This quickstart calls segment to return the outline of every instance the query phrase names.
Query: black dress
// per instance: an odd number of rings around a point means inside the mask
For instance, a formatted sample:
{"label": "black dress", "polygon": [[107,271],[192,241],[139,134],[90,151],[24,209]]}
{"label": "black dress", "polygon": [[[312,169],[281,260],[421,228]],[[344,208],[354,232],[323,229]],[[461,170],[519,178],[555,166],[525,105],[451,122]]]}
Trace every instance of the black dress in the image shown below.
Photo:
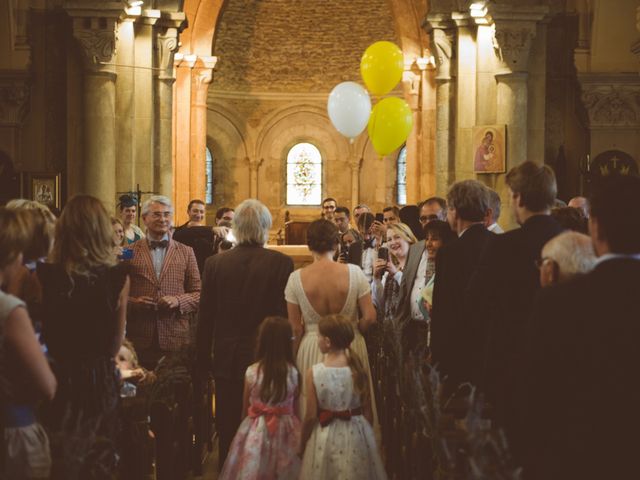
{"label": "black dress", "polygon": [[92,276],[69,276],[59,264],[41,264],[38,268],[38,276],[41,282],[43,291],[43,336],[50,355],[54,363],[54,369],[58,382],[58,388],[50,418],[54,429],[62,427],[63,418],[67,422],[79,419],[83,422],[93,422],[98,429],[110,436],[100,425],[105,427],[112,421],[119,397],[118,382],[111,350],[117,330],[117,310],[119,296],[127,277],[127,266],[122,264],[96,270]]}

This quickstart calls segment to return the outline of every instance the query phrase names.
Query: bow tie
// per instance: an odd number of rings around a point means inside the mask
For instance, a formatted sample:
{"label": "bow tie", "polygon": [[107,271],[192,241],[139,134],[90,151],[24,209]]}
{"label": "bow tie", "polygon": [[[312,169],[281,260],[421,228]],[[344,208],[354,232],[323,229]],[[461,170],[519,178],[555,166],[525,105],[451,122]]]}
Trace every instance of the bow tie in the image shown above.
{"label": "bow tie", "polygon": [[168,240],[162,240],[160,241],[149,241],[149,245],[152,250],[156,249],[157,248],[167,248],[168,244]]}
{"label": "bow tie", "polygon": [[363,248],[366,249],[370,248],[374,248],[374,243],[375,239],[371,238],[373,239],[364,240]]}

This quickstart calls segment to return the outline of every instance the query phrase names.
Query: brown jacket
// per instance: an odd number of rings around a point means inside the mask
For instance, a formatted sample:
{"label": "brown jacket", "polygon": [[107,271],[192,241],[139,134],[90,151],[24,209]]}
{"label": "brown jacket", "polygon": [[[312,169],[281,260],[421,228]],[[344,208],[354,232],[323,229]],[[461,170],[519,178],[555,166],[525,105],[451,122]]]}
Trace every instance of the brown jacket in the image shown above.
{"label": "brown jacket", "polygon": [[150,296],[157,300],[164,296],[175,296],[179,302],[179,308],[168,310],[143,309],[130,304],[127,327],[127,336],[137,348],[144,349],[150,347],[156,330],[158,335],[160,349],[168,351],[176,351],[189,342],[189,314],[196,312],[199,304],[201,283],[195,256],[191,248],[173,240],[169,242],[160,277],[156,276],[152,261],[149,245],[145,238],[133,244],[133,257],[130,261],[130,297]]}

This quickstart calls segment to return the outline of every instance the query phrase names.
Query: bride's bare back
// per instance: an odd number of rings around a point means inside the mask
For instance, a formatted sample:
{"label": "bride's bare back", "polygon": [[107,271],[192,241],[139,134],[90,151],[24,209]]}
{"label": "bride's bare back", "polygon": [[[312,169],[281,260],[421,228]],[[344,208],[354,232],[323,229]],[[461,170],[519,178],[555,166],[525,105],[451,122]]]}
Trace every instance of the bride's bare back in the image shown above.
{"label": "bride's bare back", "polygon": [[349,270],[347,265],[338,263],[331,261],[318,261],[304,268],[300,272],[300,280],[307,299],[317,314],[321,316],[340,313],[344,307],[348,297],[350,281],[349,274]]}

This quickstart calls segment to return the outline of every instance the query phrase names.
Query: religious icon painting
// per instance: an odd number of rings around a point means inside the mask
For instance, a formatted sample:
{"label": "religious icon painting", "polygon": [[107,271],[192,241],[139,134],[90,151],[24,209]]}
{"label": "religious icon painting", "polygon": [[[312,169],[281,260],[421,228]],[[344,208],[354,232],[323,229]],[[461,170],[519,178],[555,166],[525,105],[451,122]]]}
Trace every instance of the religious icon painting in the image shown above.
{"label": "religious icon painting", "polygon": [[473,168],[475,173],[504,173],[506,170],[506,125],[489,125],[485,126],[474,126],[472,138],[474,155],[474,164]]}
{"label": "religious icon painting", "polygon": [[60,173],[28,173],[27,190],[27,195],[29,199],[37,201],[49,207],[49,208],[60,209]]}

